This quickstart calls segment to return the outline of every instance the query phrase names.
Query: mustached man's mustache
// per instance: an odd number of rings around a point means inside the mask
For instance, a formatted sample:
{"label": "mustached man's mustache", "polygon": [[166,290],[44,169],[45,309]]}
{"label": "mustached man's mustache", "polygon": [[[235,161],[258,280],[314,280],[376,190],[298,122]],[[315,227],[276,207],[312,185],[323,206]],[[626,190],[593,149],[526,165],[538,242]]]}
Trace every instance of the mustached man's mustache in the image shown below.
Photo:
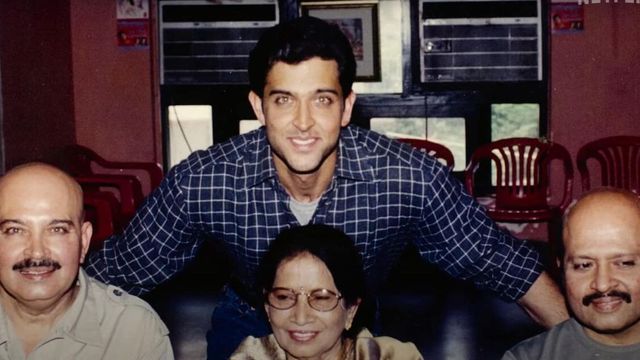
{"label": "mustached man's mustache", "polygon": [[625,292],[614,290],[605,293],[601,292],[596,292],[588,295],[583,298],[582,302],[584,306],[588,306],[590,304],[595,300],[606,296],[613,297],[618,297],[622,299],[627,303],[631,303],[631,295]]}
{"label": "mustached man's mustache", "polygon": [[21,261],[13,265],[13,271],[19,271],[27,268],[36,267],[52,267],[56,270],[60,269],[61,265],[57,262],[49,258],[36,260],[29,258]]}

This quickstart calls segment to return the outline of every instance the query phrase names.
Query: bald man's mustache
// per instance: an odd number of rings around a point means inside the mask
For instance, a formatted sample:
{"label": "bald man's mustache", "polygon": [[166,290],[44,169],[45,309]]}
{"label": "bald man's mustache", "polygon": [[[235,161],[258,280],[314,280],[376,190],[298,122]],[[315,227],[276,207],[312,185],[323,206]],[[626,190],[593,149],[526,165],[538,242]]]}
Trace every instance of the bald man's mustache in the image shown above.
{"label": "bald man's mustache", "polygon": [[13,265],[12,270],[16,271],[20,271],[25,269],[39,267],[51,267],[55,270],[61,269],[61,265],[56,261],[48,258],[36,260],[29,258],[21,261]]}
{"label": "bald man's mustache", "polygon": [[625,292],[613,290],[605,293],[601,292],[596,292],[588,295],[583,298],[582,302],[584,306],[587,306],[597,299],[608,296],[611,297],[617,297],[623,299],[627,303],[631,303],[631,295]]}

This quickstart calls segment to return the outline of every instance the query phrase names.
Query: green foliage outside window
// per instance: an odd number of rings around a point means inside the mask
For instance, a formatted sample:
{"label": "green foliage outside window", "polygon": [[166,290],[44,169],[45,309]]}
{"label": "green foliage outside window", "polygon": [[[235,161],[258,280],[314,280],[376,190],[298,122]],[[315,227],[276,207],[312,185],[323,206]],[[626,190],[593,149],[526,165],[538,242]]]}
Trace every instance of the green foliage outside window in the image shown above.
{"label": "green foliage outside window", "polygon": [[492,141],[498,140],[510,137],[528,137],[535,138],[539,137],[539,104],[492,104],[491,109],[491,127]]}

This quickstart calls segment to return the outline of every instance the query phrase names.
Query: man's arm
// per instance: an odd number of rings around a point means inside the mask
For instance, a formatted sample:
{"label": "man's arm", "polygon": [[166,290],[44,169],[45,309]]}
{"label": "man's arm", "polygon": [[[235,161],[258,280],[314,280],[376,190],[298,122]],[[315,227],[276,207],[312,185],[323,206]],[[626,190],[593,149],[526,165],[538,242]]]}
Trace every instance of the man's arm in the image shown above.
{"label": "man's arm", "polygon": [[88,259],[85,269],[88,274],[103,282],[121,287],[134,295],[140,295],[150,290],[182,269],[194,256],[201,242],[196,239],[190,225],[184,194],[181,183],[181,172],[187,172],[186,164],[181,164],[173,169],[162,182],[160,186],[147,198],[127,227],[122,235],[115,235],[107,239],[100,250],[92,254]]}
{"label": "man's arm", "polygon": [[557,285],[547,273],[543,272],[532,285],[526,293],[517,301],[529,315],[537,322],[547,328],[549,328],[565,320],[569,317],[564,298]]}
{"label": "man's arm", "polygon": [[532,318],[545,326],[552,326],[568,317],[563,298],[556,285],[544,271],[544,264],[538,250],[528,242],[516,238],[496,225],[487,215],[485,209],[466,193],[461,184],[446,173],[437,165],[431,171],[425,166],[425,171],[429,172],[429,202],[423,214],[422,233],[415,241],[426,260],[433,262],[455,277],[472,281],[479,288],[492,291],[503,299],[509,301],[519,301]]}

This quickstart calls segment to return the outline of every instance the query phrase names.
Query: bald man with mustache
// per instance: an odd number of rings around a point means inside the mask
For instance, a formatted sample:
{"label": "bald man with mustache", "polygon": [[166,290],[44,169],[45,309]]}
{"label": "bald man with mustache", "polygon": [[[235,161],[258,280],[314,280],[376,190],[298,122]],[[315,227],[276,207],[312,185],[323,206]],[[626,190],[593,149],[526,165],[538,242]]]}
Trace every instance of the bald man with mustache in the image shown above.
{"label": "bald man with mustache", "polygon": [[76,181],[55,167],[39,163],[32,163],[15,168],[0,179],[0,359],[174,359],[167,328],[150,306],[140,299],[112,286],[108,286],[89,277],[80,267],[85,258],[92,233],[91,224],[83,219],[82,190]]}
{"label": "bald man with mustache", "polygon": [[524,359],[602,359],[613,360],[640,359],[640,199],[637,194],[624,190],[605,188],[585,194],[565,215],[563,234],[564,252],[558,260],[562,270],[567,302],[573,317],[544,333],[524,341],[513,348],[504,355],[503,360]]}

